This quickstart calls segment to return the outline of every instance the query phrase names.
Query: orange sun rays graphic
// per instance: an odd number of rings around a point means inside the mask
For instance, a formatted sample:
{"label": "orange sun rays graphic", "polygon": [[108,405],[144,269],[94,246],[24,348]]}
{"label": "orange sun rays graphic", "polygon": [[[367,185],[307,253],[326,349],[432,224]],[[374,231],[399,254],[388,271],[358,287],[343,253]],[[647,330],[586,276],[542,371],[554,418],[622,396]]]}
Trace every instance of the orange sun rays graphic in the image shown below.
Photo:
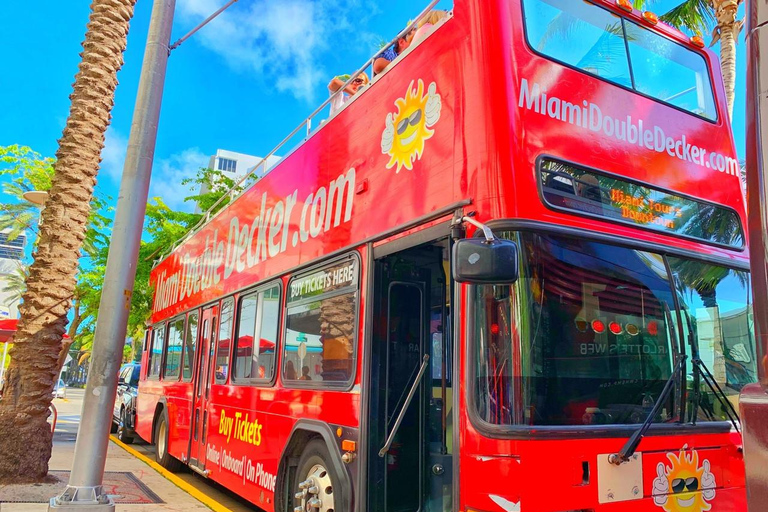
{"label": "orange sun rays graphic", "polygon": [[714,476],[710,471],[709,462],[704,460],[703,465],[699,467],[699,454],[694,450],[687,454],[684,450],[680,450],[679,454],[667,453],[671,467],[659,462],[657,477],[654,481],[654,498],[657,504],[666,512],[708,512],[713,506],[709,503],[715,496],[715,483]]}
{"label": "orange sun rays graphic", "polygon": [[420,78],[416,88],[412,80],[404,97],[395,100],[396,112],[387,114],[385,131],[382,135],[382,153],[391,156],[385,168],[396,167],[396,174],[403,168],[412,170],[414,161],[421,159],[425,146],[425,141],[431,138],[435,132],[431,128],[439,118],[441,107],[441,100],[440,95],[436,93],[436,83],[431,83],[425,96],[424,83]]}

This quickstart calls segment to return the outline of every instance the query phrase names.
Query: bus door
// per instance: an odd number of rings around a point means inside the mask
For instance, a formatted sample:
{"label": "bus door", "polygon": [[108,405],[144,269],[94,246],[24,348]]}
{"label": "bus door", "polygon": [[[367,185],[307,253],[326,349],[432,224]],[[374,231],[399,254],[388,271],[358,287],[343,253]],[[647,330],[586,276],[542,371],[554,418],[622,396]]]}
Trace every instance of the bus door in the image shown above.
{"label": "bus door", "polygon": [[209,423],[207,402],[210,394],[210,388],[213,377],[212,365],[214,361],[213,354],[215,347],[215,334],[217,330],[218,306],[213,306],[203,310],[201,323],[202,327],[199,349],[197,355],[195,377],[193,381],[192,420],[192,434],[190,440],[190,454],[189,463],[201,471],[205,471],[207,428]]}
{"label": "bus door", "polygon": [[446,334],[449,312],[446,273],[449,252],[447,240],[423,245],[376,259],[375,272],[374,314],[371,381],[369,449],[368,510],[384,510],[393,512],[438,511],[451,509],[452,467],[450,404],[450,361],[449,338]]}

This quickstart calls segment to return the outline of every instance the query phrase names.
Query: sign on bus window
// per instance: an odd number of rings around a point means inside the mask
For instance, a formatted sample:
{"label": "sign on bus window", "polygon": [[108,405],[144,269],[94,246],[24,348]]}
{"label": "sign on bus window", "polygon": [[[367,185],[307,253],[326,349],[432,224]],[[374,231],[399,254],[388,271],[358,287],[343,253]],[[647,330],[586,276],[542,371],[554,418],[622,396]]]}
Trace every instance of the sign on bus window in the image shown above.
{"label": "sign on bus window", "polygon": [[338,384],[349,383],[354,375],[355,359],[355,333],[357,318],[357,300],[358,264],[356,258],[349,258],[318,271],[294,278],[289,284],[288,307],[286,317],[285,343],[282,373],[283,380],[301,383]]}
{"label": "sign on bus window", "polygon": [[663,190],[598,171],[550,159],[542,159],[539,167],[540,185],[544,202],[555,208],[573,211],[656,231],[697,239],[706,242],[733,248],[743,248],[744,237],[740,219],[735,211],[714,204],[680,196]]}

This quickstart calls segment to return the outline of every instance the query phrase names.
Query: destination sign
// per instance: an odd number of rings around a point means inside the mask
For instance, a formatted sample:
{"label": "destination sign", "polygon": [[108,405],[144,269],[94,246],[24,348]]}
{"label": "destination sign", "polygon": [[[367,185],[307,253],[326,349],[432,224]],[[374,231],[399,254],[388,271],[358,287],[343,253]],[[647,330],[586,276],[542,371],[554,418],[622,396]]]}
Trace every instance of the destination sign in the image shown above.
{"label": "destination sign", "polygon": [[547,204],[553,207],[601,217],[657,231],[695,238],[706,242],[738,248],[743,247],[744,241],[743,231],[739,217],[733,210],[698,200],[688,198],[591,169],[580,168],[563,162],[545,159],[541,163],[539,171],[543,199]]}

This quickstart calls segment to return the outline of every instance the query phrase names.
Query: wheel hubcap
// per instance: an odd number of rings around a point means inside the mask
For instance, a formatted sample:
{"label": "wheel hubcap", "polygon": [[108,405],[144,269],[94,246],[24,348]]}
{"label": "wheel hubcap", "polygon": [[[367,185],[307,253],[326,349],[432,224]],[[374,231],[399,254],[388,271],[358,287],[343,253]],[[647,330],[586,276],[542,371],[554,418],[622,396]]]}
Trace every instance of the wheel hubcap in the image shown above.
{"label": "wheel hubcap", "polygon": [[326,468],[320,464],[313,465],[307,475],[305,480],[300,482],[298,487],[300,491],[295,494],[295,497],[301,504],[295,508],[293,512],[334,512],[334,501],[332,483],[330,477]]}
{"label": "wheel hubcap", "polygon": [[126,418],[124,410],[121,414],[121,417],[120,422],[118,426],[118,436],[122,436],[125,435],[126,422]]}
{"label": "wheel hubcap", "polygon": [[159,439],[157,441],[157,447],[158,454],[161,458],[165,455],[166,433],[167,426],[164,420],[160,425],[158,435]]}

